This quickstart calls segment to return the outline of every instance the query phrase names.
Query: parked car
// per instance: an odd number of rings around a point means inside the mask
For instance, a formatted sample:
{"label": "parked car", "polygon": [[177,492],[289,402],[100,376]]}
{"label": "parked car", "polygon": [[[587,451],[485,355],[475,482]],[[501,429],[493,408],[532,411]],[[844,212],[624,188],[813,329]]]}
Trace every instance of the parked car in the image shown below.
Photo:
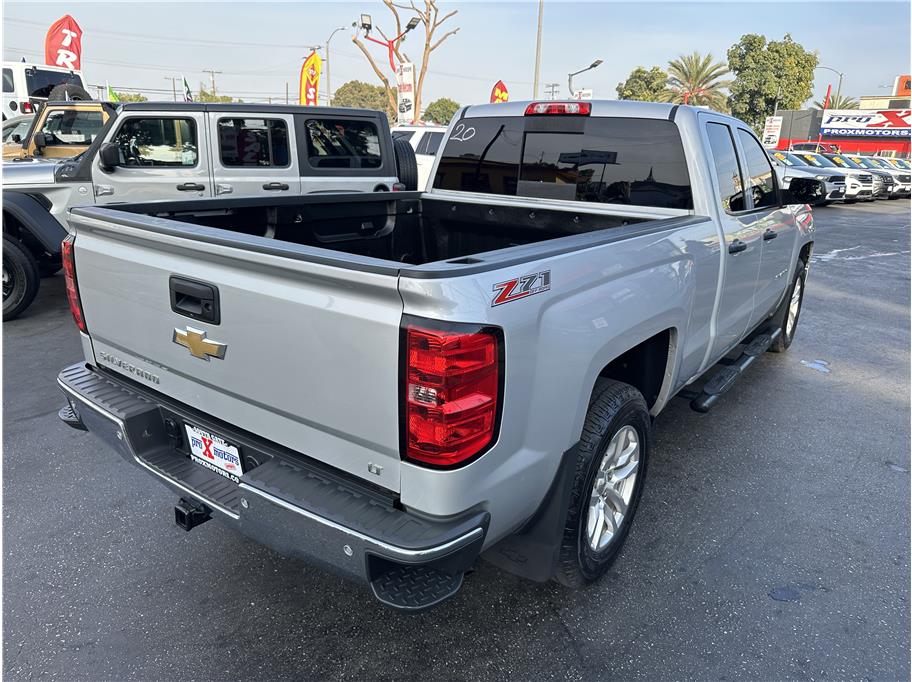
{"label": "parked car", "polygon": [[845,174],[846,180],[845,203],[853,203],[858,200],[869,201],[874,201],[874,175],[866,171],[839,166],[822,154],[806,151],[792,152],[796,157],[809,166],[818,169],[822,172],[840,172]]}
{"label": "parked car", "polygon": [[841,150],[838,144],[827,142],[817,142],[807,141],[809,142],[797,143],[791,143],[789,151],[808,151],[816,153],[840,153]]}
{"label": "parked car", "polygon": [[34,115],[22,115],[9,118],[3,122],[2,137],[2,159],[7,160],[19,156],[22,152],[22,142],[26,137],[34,119]]}
{"label": "parked car", "polygon": [[[64,255],[70,306],[82,338],[85,360],[61,370],[58,381],[67,401],[59,417],[76,429],[86,429],[176,494],[175,521],[187,530],[213,517],[284,553],[300,556],[369,584],[378,600],[401,609],[424,609],[454,595],[479,555],[524,577],[580,586],[603,575],[617,556],[640,501],[652,449],[652,421],[676,394],[698,411],[707,411],[765,350],[785,351],[795,338],[814,235],[809,204],[824,195],[820,181],[795,177],[785,191],[749,124],[705,108],[628,101],[548,101],[466,106],[449,125],[428,192],[231,198],[71,208]],[[715,371],[717,360],[738,353],[737,360]],[[96,480],[91,494],[111,494]]]}
{"label": "parked car", "polygon": [[[409,190],[417,187],[417,168],[413,152],[406,141],[392,143],[385,114],[376,111],[271,105],[155,103],[126,103],[108,110],[109,117],[101,131],[92,134],[88,150],[76,157],[55,162],[6,164],[3,172],[4,320],[12,319],[28,307],[39,289],[39,274],[59,270],[66,212],[75,205],[198,199],[214,196],[273,196],[348,191],[370,192],[396,189],[400,183]],[[55,145],[56,136],[40,147],[45,153]]]}
{"label": "parked car", "polygon": [[857,164],[875,171],[888,173],[892,178],[893,182],[888,199],[908,198],[912,192],[912,181],[910,181],[910,173],[896,167],[884,160],[876,157],[848,154],[847,153],[846,157]]}
{"label": "parked car", "polygon": [[824,156],[841,168],[848,169],[853,169],[871,174],[873,179],[872,195],[874,199],[884,199],[888,198],[892,191],[894,182],[893,177],[890,173],[877,169],[873,169],[861,163],[855,162],[846,155],[838,154],[824,154]]}
{"label": "parked car", "polygon": [[828,172],[805,163],[797,156],[789,152],[777,151],[770,151],[769,155],[779,176],[780,182],[783,188],[788,188],[792,178],[798,177],[805,178],[813,178],[824,183],[826,191],[825,197],[814,204],[818,206],[844,200],[846,193],[846,174]]}
{"label": "parked car", "polygon": [[427,188],[435,157],[443,140],[447,128],[445,126],[419,125],[411,126],[398,126],[392,129],[393,137],[406,140],[414,150],[418,167],[418,187],[422,189]]}
{"label": "parked car", "polygon": [[55,66],[24,62],[4,61],[2,65],[2,117],[4,121],[13,116],[36,113],[42,104],[49,100],[88,100],[92,98],[86,90],[81,72]]}
{"label": "parked car", "polygon": [[51,102],[44,105],[35,117],[35,121],[29,132],[20,137],[18,149],[4,149],[4,160],[10,161],[40,157],[47,159],[59,159],[77,156],[87,150],[91,143],[102,131],[105,123],[114,111],[114,106],[108,103],[93,101],[73,101],[71,102]]}
{"label": "parked car", "polygon": [[877,158],[883,161],[896,168],[903,170],[912,170],[912,164],[910,164],[909,160],[895,157],[889,157],[877,156]]}

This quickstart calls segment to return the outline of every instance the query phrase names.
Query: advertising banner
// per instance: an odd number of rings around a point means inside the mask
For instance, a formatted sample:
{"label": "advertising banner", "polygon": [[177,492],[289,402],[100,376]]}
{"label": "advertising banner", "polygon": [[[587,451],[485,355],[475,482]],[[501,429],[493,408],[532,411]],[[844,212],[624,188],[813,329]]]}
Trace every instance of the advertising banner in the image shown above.
{"label": "advertising banner", "polygon": [[81,66],[81,42],[82,32],[76,21],[69,15],[65,15],[52,24],[46,35],[45,46],[45,60],[47,65],[64,67],[73,70],[79,70]]}
{"label": "advertising banner", "polygon": [[775,149],[778,145],[782,129],[783,117],[779,116],[766,116],[761,142],[764,147],[770,149]]}
{"label": "advertising banner", "polygon": [[910,138],[910,127],[912,127],[912,110],[906,109],[890,109],[888,110],[828,110],[824,112],[821,128],[821,135],[827,137],[867,137],[890,138]]}
{"label": "advertising banner", "polygon": [[898,76],[895,80],[893,90],[893,97],[908,97],[912,96],[912,75],[907,74]]}
{"label": "advertising banner", "polygon": [[501,103],[509,101],[509,95],[507,87],[503,81],[499,80],[494,86],[491,92],[490,99],[490,103]]}
{"label": "advertising banner", "polygon": [[403,62],[398,67],[396,71],[397,78],[398,110],[397,120],[399,124],[406,124],[414,122],[418,113],[414,111],[415,79],[414,64],[407,62]]}
{"label": "advertising banner", "polygon": [[300,75],[300,105],[315,106],[318,104],[318,93],[319,83],[322,65],[322,60],[313,50],[303,63]]}

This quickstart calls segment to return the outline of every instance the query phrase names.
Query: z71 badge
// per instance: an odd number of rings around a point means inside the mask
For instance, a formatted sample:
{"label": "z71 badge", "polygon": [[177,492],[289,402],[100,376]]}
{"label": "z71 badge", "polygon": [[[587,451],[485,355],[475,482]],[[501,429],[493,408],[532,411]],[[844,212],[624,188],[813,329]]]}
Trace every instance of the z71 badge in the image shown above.
{"label": "z71 badge", "polygon": [[493,291],[497,293],[492,302],[492,307],[507,303],[539,293],[550,290],[550,284],[551,274],[550,270],[523,276],[493,285]]}

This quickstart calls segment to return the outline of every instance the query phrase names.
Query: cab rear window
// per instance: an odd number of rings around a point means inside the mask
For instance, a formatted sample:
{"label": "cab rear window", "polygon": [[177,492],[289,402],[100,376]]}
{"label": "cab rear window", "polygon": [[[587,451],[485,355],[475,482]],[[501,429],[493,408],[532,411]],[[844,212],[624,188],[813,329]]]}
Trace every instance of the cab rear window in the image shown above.
{"label": "cab rear window", "polygon": [[666,120],[622,118],[557,118],[545,123],[541,118],[467,118],[453,126],[447,138],[433,186],[440,189],[600,203],[683,209],[690,209],[693,205],[689,176],[680,135],[674,123]]}

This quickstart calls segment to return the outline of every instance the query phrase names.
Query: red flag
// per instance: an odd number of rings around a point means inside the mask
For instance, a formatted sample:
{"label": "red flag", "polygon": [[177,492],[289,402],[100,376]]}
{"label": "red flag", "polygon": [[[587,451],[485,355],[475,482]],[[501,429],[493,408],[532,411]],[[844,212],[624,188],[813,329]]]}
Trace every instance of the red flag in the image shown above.
{"label": "red flag", "polygon": [[491,92],[490,103],[502,103],[508,101],[509,95],[507,87],[501,79],[494,86]]}
{"label": "red flag", "polygon": [[81,40],[82,34],[81,29],[75,20],[69,15],[65,15],[54,23],[49,29],[46,35],[45,48],[45,60],[47,65],[60,66],[74,70],[79,70],[81,62]]}

